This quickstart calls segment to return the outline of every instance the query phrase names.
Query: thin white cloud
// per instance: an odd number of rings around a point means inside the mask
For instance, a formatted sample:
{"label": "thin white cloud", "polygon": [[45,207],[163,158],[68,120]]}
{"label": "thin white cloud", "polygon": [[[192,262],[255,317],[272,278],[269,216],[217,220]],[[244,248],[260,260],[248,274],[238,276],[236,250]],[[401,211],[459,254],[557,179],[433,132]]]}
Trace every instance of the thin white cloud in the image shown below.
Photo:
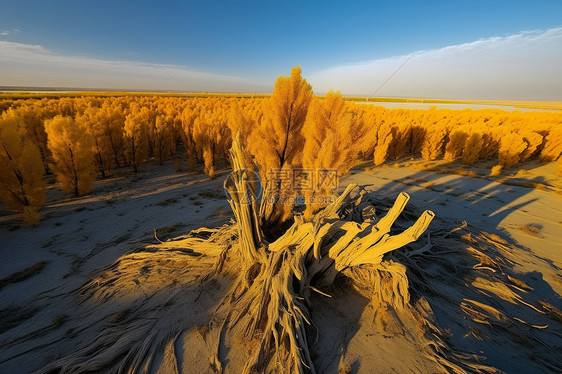
{"label": "thin white cloud", "polygon": [[6,36],[16,34],[21,31],[18,29],[11,29],[9,30],[5,30],[1,32],[0,31],[0,36]]}
{"label": "thin white cloud", "polygon": [[194,71],[181,66],[139,62],[107,60],[61,54],[37,45],[26,44],[4,41],[0,41],[0,83],[4,86],[65,87],[121,89],[140,89],[175,90],[229,92],[252,92],[263,91],[269,88],[248,80],[237,77]]}
{"label": "thin white cloud", "polygon": [[527,31],[507,36],[498,36],[432,50],[423,50],[415,52],[401,69],[396,71],[407,59],[406,55],[329,68],[309,75],[308,79],[312,84],[316,92],[324,92],[332,88],[337,89],[348,95],[372,95],[380,87],[374,96],[386,96],[481,99],[548,100],[562,100],[562,27],[538,31]]}
{"label": "thin white cloud", "polygon": [[0,36],[8,36],[10,35],[19,33],[20,30],[15,28],[13,29],[5,30],[1,32],[0,31]]}

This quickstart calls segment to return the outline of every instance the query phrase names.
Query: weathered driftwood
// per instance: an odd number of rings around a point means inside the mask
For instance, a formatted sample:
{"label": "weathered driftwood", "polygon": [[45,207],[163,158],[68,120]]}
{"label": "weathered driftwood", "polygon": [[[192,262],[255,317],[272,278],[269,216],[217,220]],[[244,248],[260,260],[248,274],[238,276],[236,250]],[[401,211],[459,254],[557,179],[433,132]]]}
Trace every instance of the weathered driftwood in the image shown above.
{"label": "weathered driftwood", "polygon": [[[434,215],[431,211],[424,212],[414,225],[398,235],[389,235],[390,228],[404,208],[409,198],[405,193],[400,194],[391,210],[381,220],[369,219],[361,223],[340,220],[339,211],[349,202],[351,192],[358,186],[352,184],[331,204],[307,222],[298,217],[286,233],[272,243],[267,243],[263,238],[259,224],[257,204],[251,197],[255,195],[247,175],[251,165],[245,164],[243,151],[239,142],[233,142],[231,153],[234,176],[225,187],[230,196],[230,203],[236,217],[239,236],[238,245],[242,267],[248,273],[241,278],[239,287],[244,289],[240,297],[232,302],[232,323],[236,324],[245,317],[250,316],[244,331],[248,339],[259,333],[261,339],[246,367],[245,372],[264,371],[272,359],[283,364],[287,372],[300,373],[308,371],[315,372],[310,353],[307,330],[311,323],[308,307],[310,300],[310,292],[330,286],[339,272],[351,267],[366,265],[376,266],[381,264],[383,255],[416,240],[426,230]],[[407,286],[396,290],[405,293],[398,297],[408,300]]]}

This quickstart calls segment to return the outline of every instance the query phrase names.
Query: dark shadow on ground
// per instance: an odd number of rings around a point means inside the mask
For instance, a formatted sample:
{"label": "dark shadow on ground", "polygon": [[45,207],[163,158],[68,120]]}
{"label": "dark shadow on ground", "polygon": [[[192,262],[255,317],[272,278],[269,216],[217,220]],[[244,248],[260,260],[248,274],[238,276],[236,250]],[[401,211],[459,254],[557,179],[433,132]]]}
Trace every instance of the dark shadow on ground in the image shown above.
{"label": "dark shadow on ground", "polygon": [[[562,329],[562,300],[538,271],[515,272],[511,254],[520,251],[528,253],[530,249],[517,245],[500,224],[509,214],[532,203],[534,199],[525,199],[525,195],[532,189],[516,188],[479,179],[454,177],[445,181],[440,180],[443,176],[429,172],[419,171],[410,176],[390,181],[370,193],[379,217],[383,216],[395,197],[401,192],[407,192],[411,197],[409,204],[411,210],[403,212],[394,225],[406,227],[426,209],[434,210],[437,216],[428,229],[431,235],[458,227],[464,219],[469,224],[465,232],[475,236],[484,231],[497,234],[501,250],[487,245],[488,241],[470,243],[452,235],[422,256],[408,257],[407,252],[423,247],[428,240],[425,235],[416,242],[386,256],[395,259],[407,266],[413,305],[421,298],[428,300],[435,314],[437,325],[451,334],[447,341],[455,348],[484,356],[488,364],[507,372],[560,372],[561,368],[558,358],[562,352],[562,337],[559,333]],[[471,245],[502,266],[483,266],[481,260],[468,249]],[[471,300],[488,306],[500,312],[499,317],[494,317],[494,312],[473,306]],[[482,312],[492,317],[488,320],[475,317]],[[467,306],[478,311],[471,315],[466,312]],[[547,258],[542,260],[555,267]],[[534,182],[540,183],[542,179],[536,178]]]}
{"label": "dark shadow on ground", "polygon": [[[338,277],[336,283],[327,291],[331,296],[330,298],[315,293],[312,298],[312,308],[311,313],[313,322],[318,327],[318,342],[312,351],[312,355],[316,370],[320,373],[333,374],[344,372],[340,366],[351,340],[360,329],[360,319],[369,302],[369,300],[356,291],[343,277]],[[352,365],[352,372],[356,373],[360,365],[358,361]]]}

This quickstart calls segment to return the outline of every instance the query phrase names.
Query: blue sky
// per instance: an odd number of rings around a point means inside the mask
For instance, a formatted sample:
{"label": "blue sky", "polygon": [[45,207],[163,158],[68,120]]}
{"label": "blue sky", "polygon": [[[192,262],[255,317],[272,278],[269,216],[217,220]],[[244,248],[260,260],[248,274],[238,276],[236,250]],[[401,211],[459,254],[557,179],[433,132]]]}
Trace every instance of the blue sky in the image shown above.
{"label": "blue sky", "polygon": [[[514,99],[562,99],[562,94],[552,87],[562,73],[558,65],[562,65],[562,1],[357,1],[347,4],[340,1],[163,1],[158,3],[145,1],[0,1],[0,85],[18,85],[166,89],[205,91],[271,91],[275,78],[299,64],[318,93],[333,87],[347,94],[376,95]],[[478,91],[476,79],[481,70],[483,77],[500,75],[492,91],[484,86]],[[409,85],[403,79],[424,73],[432,82],[413,79]],[[386,85],[379,87],[407,58],[407,63]],[[509,81],[523,75],[528,78],[518,86]],[[490,85],[490,77],[481,81]],[[432,71],[430,61],[437,67]]]}

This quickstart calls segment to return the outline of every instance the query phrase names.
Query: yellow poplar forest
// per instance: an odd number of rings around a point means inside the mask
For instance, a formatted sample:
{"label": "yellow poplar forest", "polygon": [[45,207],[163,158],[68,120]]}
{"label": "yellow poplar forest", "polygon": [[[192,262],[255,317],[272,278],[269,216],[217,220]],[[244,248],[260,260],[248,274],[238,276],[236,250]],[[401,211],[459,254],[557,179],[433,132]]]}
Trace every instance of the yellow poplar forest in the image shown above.
{"label": "yellow poplar forest", "polygon": [[[171,158],[187,158],[188,169],[194,171],[199,163],[207,175],[214,178],[218,161],[228,162],[228,151],[237,135],[250,154],[248,158],[259,168],[263,185],[274,195],[303,196],[308,205],[304,215],[310,215],[321,206],[311,201],[315,194],[332,193],[315,184],[311,190],[299,191],[291,186],[285,186],[269,174],[271,170],[288,171],[294,168],[337,169],[343,175],[358,161],[371,160],[376,166],[405,157],[462,162],[471,165],[487,159],[498,159],[492,175],[535,158],[543,162],[557,161],[562,173],[562,112],[511,112],[500,110],[392,109],[344,100],[339,92],[330,91],[325,97],[314,96],[311,85],[301,76],[301,69],[295,66],[288,77],[280,76],[275,83],[273,95],[263,98],[215,96],[190,98],[155,95],[149,96],[128,95],[14,99],[7,95],[0,102],[0,196],[8,209],[20,214],[29,224],[37,224],[47,187],[43,177],[45,173],[54,173],[62,189],[77,196],[88,194],[95,178],[106,178],[116,168],[130,165],[132,173],[138,171],[144,162],[151,160],[160,164]],[[268,221],[283,221],[292,214],[292,205],[280,203],[272,206],[265,216]]]}

